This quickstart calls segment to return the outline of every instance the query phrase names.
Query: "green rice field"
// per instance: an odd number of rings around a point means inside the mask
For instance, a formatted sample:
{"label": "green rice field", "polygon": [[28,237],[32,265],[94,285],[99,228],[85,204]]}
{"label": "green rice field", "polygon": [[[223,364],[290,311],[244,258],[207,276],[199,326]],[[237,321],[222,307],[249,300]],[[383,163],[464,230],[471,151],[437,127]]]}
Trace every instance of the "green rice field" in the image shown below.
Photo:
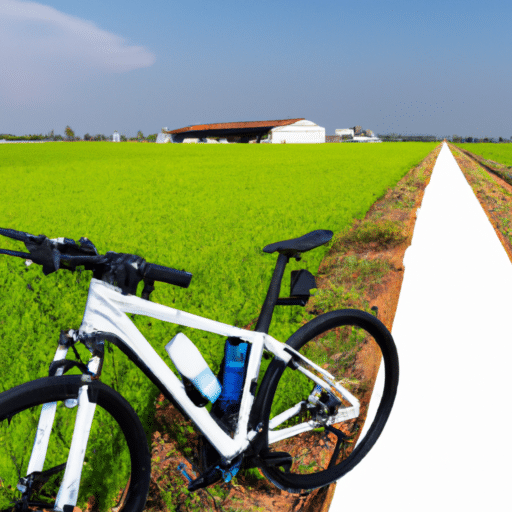
{"label": "green rice field", "polygon": [[[111,251],[137,254],[151,262],[189,271],[194,275],[188,290],[158,283],[151,300],[243,328],[258,317],[277,257],[261,252],[266,244],[299,236],[316,229],[330,229],[337,234],[365,215],[371,205],[436,147],[437,143],[412,143],[288,145],[192,145],[78,142],[74,143],[10,144],[0,146],[0,226],[55,237],[65,236],[77,240],[84,235],[94,242],[100,253]],[[62,271],[44,277],[39,265],[26,266],[21,259],[1,255],[0,260],[0,392],[32,379],[46,376],[57,345],[60,330],[80,327],[91,272],[73,273]],[[149,432],[155,410],[156,388],[116,349],[106,354],[102,380],[116,388],[129,400]],[[138,316],[133,321],[165,361],[169,361],[163,346],[179,331],[177,326]],[[284,342],[299,326],[305,315],[303,307],[277,307],[269,333]],[[216,335],[180,328],[194,341],[214,371],[219,369],[225,341]],[[282,296],[289,296],[290,270],[305,268],[315,274],[328,247],[322,247],[305,254],[301,262],[291,261],[283,280]],[[23,244],[1,237],[1,248],[25,250]],[[87,362],[87,349],[79,348],[82,358]]]}
{"label": "green rice field", "polygon": [[458,146],[474,154],[482,157],[508,166],[512,166],[512,144],[477,143],[466,143],[464,144],[455,144]]}
{"label": "green rice field", "polygon": [[[316,229],[329,229],[337,233],[349,226],[354,218],[362,218],[373,202],[433,149],[436,143],[333,144],[296,146],[238,145],[191,145],[121,144],[81,142],[28,145],[5,145],[0,148],[0,226],[53,237],[64,236],[78,240],[82,235],[93,241],[100,252],[112,251],[138,254],[148,261],[192,272],[193,278],[188,290],[157,283],[152,300],[216,320],[243,327],[257,317],[267,289],[276,258],[261,251],[269,243],[296,237]],[[63,271],[44,277],[39,266],[26,267],[22,259],[0,256],[0,368],[4,369],[3,389],[46,374],[61,329],[78,328],[85,303],[89,273],[75,274]],[[277,307],[270,333],[283,341],[295,330],[304,313],[301,307]],[[172,325],[139,317],[137,325],[163,356],[163,347],[176,331]],[[283,283],[282,296],[289,294],[289,271],[303,267],[315,273],[327,248],[320,248],[305,254],[301,262],[290,262]],[[214,369],[223,346],[205,333],[190,334]],[[2,237],[0,247],[23,250],[23,244]],[[18,371],[9,371],[15,359]]]}

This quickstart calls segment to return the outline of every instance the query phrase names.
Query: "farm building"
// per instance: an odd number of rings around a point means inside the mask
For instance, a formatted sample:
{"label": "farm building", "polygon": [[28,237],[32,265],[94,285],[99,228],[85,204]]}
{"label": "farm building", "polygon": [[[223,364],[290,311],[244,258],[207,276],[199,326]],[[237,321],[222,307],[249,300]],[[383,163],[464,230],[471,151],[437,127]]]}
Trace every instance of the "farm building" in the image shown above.
{"label": "farm building", "polygon": [[[326,142],[332,143],[335,142],[383,142],[379,138],[374,136],[372,131],[368,130],[364,132],[360,130],[356,132],[356,128],[351,128],[349,129],[336,129],[335,132],[336,135],[326,137]],[[366,132],[366,136],[361,134]]]}
{"label": "farm building", "polygon": [[335,132],[336,136],[338,136],[342,138],[352,138],[355,136],[355,132],[354,129],[336,129]]}
{"label": "farm building", "polygon": [[198,141],[204,142],[213,137],[225,139],[229,142],[239,142],[243,143],[254,142],[258,143],[264,141],[270,143],[325,143],[325,129],[312,122],[301,118],[293,119],[266,121],[238,122],[195,125],[164,132],[170,136],[172,142],[182,143],[189,139],[198,139]]}

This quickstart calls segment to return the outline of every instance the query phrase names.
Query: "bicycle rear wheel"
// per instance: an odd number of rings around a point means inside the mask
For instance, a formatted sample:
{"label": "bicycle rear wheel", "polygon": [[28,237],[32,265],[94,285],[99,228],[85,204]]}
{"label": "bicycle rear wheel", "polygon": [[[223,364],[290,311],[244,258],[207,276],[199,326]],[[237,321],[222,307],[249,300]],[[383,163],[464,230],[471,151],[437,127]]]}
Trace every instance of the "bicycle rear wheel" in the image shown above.
{"label": "bicycle rear wheel", "polygon": [[[85,385],[81,376],[67,376],[47,377],[23,384],[0,394],[0,511],[41,510],[53,510],[65,471],[77,413],[79,392]],[[93,420],[81,473],[80,484],[72,499],[62,507],[65,512],[71,512],[75,506],[82,510],[102,511],[109,510],[128,512],[142,511],[146,501],[149,485],[151,460],[145,432],[135,412],[128,402],[113,389],[98,381],[87,384],[88,401],[96,403]],[[50,424],[51,428],[46,456],[30,460],[37,432],[40,447],[43,431],[39,419],[42,411],[52,410],[52,403],[56,403],[55,418]],[[27,475],[30,461],[31,475]]]}
{"label": "bicycle rear wheel", "polygon": [[[261,385],[265,392],[262,417],[268,419],[264,429],[269,450],[291,454],[286,465],[262,467],[263,474],[277,486],[289,492],[303,492],[331,484],[356,466],[373,446],[385,426],[395,398],[398,382],[398,356],[391,334],[377,318],[365,312],[347,309],[324,314],[307,323],[288,339],[287,344],[334,377],[333,381],[340,385],[359,401],[359,410],[338,393],[332,394],[323,390],[299,370],[274,359],[268,370],[269,380]],[[380,365],[384,365],[384,384],[378,389],[373,389]],[[321,373],[309,367],[310,371],[320,377]],[[373,390],[373,398],[369,406]]]}

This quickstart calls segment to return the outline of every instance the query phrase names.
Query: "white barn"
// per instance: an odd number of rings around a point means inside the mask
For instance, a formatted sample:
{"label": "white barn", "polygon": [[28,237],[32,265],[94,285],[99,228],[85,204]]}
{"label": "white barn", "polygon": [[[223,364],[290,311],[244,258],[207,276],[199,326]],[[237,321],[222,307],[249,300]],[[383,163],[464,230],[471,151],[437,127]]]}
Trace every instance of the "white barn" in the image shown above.
{"label": "white barn", "polygon": [[321,127],[310,121],[306,120],[300,120],[295,123],[283,126],[278,126],[270,130],[268,139],[270,143],[325,143],[325,128]]}
{"label": "white barn", "polygon": [[219,138],[221,143],[248,143],[252,142],[259,143],[326,143],[325,128],[319,126],[314,123],[303,118],[263,121],[251,121],[194,125],[170,131],[163,129],[163,135],[169,136],[172,143],[179,143],[196,141],[201,142],[211,142],[212,137]]}

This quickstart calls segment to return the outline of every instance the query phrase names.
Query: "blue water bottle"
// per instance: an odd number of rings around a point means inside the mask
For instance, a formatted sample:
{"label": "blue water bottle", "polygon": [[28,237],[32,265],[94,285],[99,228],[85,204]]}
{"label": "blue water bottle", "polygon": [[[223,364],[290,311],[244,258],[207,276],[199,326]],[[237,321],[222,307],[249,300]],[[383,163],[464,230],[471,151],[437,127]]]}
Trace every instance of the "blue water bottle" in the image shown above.
{"label": "blue water bottle", "polygon": [[227,338],[225,346],[225,354],[222,391],[218,399],[218,404],[223,413],[229,415],[238,413],[239,408],[242,395],[245,373],[245,366],[248,349],[248,343],[240,342],[236,345],[230,341],[239,341],[235,339]]}

